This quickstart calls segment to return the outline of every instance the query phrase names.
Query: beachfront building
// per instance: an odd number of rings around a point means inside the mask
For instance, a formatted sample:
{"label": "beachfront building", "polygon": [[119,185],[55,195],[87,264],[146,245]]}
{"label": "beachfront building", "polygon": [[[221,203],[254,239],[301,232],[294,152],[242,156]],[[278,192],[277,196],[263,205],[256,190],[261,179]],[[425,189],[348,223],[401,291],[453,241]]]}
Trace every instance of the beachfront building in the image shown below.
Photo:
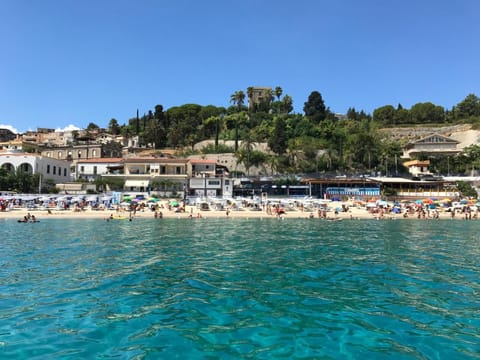
{"label": "beachfront building", "polygon": [[71,180],[70,164],[66,161],[46,157],[36,154],[14,152],[12,153],[0,153],[0,167],[10,172],[15,172],[20,171],[30,175],[39,174],[42,182],[48,179],[54,182],[55,184]]}
{"label": "beachfront building", "polygon": [[140,157],[124,158],[122,162],[122,167],[120,170],[118,166],[110,166],[108,174],[102,175],[102,178],[109,179],[119,179],[124,181],[123,191],[133,193],[143,193],[158,192],[166,196],[170,194],[183,194],[187,186],[188,178],[187,167],[188,159],[176,159],[161,157],[147,156],[149,157]]}
{"label": "beachfront building", "polygon": [[455,181],[438,178],[409,179],[393,177],[377,177],[371,179],[380,185],[383,193],[388,194],[396,200],[413,200],[429,198],[443,199],[446,198],[453,199],[459,196]]}
{"label": "beachfront building", "polygon": [[430,174],[429,169],[430,161],[428,160],[412,160],[404,163],[403,164],[408,170],[411,175],[415,177]]}
{"label": "beachfront building", "polygon": [[364,200],[374,198],[379,198],[381,195],[381,185],[378,181],[367,178],[357,178],[336,177],[332,178],[308,178],[302,179],[302,183],[308,185],[309,189],[309,196],[324,199],[338,199],[355,198]]}
{"label": "beachfront building", "polygon": [[311,196],[317,198],[344,200],[350,198],[365,200],[384,198],[390,198],[395,200],[412,199],[436,198],[440,199],[445,198],[454,198],[459,195],[454,181],[435,178],[410,179],[397,177],[368,177],[364,178],[306,178],[301,181],[309,185]]}
{"label": "beachfront building", "polygon": [[188,164],[188,172],[190,176],[188,190],[188,195],[196,197],[231,197],[233,193],[233,180],[228,178],[228,168],[211,159],[189,159]]}
{"label": "beachfront building", "polygon": [[123,159],[119,157],[115,158],[101,158],[78,160],[75,164],[73,168],[73,176],[75,180],[85,180],[89,182],[93,182],[100,177],[109,174],[123,174],[124,165],[123,163]]}
{"label": "beachfront building", "polygon": [[438,134],[433,134],[428,136],[412,142],[409,142],[404,148],[402,157],[406,159],[414,158],[422,154],[430,156],[441,155],[455,155],[459,154],[462,150],[456,148],[459,142],[455,140],[445,136]]}

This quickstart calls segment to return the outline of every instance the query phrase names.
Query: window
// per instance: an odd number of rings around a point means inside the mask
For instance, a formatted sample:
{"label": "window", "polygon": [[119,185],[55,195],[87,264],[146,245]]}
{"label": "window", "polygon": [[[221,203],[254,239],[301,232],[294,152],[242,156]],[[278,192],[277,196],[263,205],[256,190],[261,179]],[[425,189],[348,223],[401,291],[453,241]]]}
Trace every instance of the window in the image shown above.
{"label": "window", "polygon": [[53,166],[53,175],[56,175],[56,166]]}
{"label": "window", "polygon": [[84,166],[81,166],[80,168],[80,172],[83,173],[85,172]]}
{"label": "window", "polygon": [[161,166],[160,169],[160,174],[166,174],[166,167],[165,166]]}
{"label": "window", "polygon": [[62,157],[62,151],[58,151],[58,159],[61,159]]}
{"label": "window", "polygon": [[97,166],[94,166],[93,169],[93,174],[95,174],[96,176],[97,172]]}
{"label": "window", "polygon": [[220,181],[216,180],[209,180],[208,183],[208,185],[215,186],[216,186],[220,185]]}
{"label": "window", "polygon": [[78,154],[78,158],[81,158],[81,152],[79,149]]}
{"label": "window", "polygon": [[47,165],[47,174],[51,173],[50,172],[50,165]]}
{"label": "window", "polygon": [[66,177],[67,175],[67,170],[68,169],[64,168],[64,175],[62,176]]}
{"label": "window", "polygon": [[181,174],[181,167],[176,167],[176,174]]}
{"label": "window", "polygon": [[92,157],[96,157],[96,150],[93,150],[92,153]]}

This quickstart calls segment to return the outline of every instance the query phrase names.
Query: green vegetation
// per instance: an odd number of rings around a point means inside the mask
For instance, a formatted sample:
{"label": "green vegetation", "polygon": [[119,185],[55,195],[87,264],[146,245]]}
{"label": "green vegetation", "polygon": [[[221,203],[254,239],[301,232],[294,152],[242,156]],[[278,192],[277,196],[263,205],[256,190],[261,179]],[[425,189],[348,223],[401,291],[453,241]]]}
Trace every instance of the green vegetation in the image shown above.
{"label": "green vegetation", "polygon": [[[451,109],[447,110],[430,102],[418,103],[407,109],[400,105],[385,105],[374,110],[372,115],[352,107],[348,109],[346,116],[337,117],[325,103],[319,91],[312,91],[303,105],[304,114],[293,114],[293,99],[278,86],[270,91],[262,89],[257,101],[250,101],[254,95],[255,88],[250,87],[245,91],[235,91],[230,97],[231,106],[227,108],[210,105],[186,104],[164,110],[163,105],[156,105],[153,111],[130,119],[126,125],[120,126],[115,118],[110,120],[108,130],[112,133],[139,137],[140,144],[156,148],[175,148],[182,157],[198,152],[192,149],[195,144],[204,140],[214,140],[214,145],[209,145],[200,152],[204,154],[233,152],[246,169],[257,166],[279,174],[324,172],[341,173],[366,173],[377,172],[400,175],[405,171],[399,161],[404,143],[394,140],[379,129],[406,126],[442,126],[465,123],[480,127],[480,99],[472,93]],[[448,157],[438,157],[431,160],[434,171],[454,174],[480,168],[477,154],[468,156]],[[253,145],[267,142],[271,153],[259,153]],[[220,144],[219,140],[231,140],[234,144],[233,149]],[[94,130],[97,125],[89,123],[89,129]]]}

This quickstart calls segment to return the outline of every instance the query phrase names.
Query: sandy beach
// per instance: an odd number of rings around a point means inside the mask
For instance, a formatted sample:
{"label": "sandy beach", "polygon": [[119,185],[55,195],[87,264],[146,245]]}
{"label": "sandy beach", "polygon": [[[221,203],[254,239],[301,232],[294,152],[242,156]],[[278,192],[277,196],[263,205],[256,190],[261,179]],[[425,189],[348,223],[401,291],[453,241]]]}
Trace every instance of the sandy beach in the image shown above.
{"label": "sandy beach", "polygon": [[[321,220],[317,211],[303,211],[299,209],[287,211],[279,216],[270,214],[263,210],[253,210],[243,209],[234,211],[216,210],[211,210],[203,211],[193,206],[186,206],[185,212],[176,212],[174,207],[170,210],[166,208],[159,210],[156,216],[154,211],[148,208],[133,213],[123,210],[113,210],[109,209],[95,210],[90,209],[78,210],[63,210],[51,209],[50,211],[42,210],[33,210],[22,208],[18,208],[0,212],[0,219],[15,219],[20,220],[29,214],[34,215],[37,220],[48,219],[102,219],[107,220],[112,219],[130,219],[161,218],[170,218],[174,219],[191,218],[195,219],[202,218],[240,218],[244,219],[265,218],[277,218],[281,217],[286,219],[305,218]],[[373,213],[364,207],[348,206],[348,210],[339,212],[329,211],[326,215],[326,219],[339,219],[343,220],[362,219],[391,220],[397,220],[419,219],[418,213],[411,213],[405,216],[404,213],[378,212]],[[452,219],[451,213],[442,210],[438,212],[438,219]],[[437,219],[433,214],[427,213],[426,217],[420,216],[420,219],[431,220]],[[456,212],[454,219],[464,220],[466,215]],[[340,208],[343,203],[339,203]]]}

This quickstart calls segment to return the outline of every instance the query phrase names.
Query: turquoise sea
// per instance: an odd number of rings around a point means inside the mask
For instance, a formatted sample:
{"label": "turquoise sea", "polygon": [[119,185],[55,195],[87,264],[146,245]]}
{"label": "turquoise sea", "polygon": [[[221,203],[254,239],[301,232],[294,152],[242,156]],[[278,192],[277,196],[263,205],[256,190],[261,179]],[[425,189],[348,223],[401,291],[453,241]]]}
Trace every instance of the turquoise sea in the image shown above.
{"label": "turquoise sea", "polygon": [[20,224],[13,220],[1,220],[0,293],[0,359],[377,359],[480,359],[480,223],[473,221],[401,221],[348,220],[339,222],[328,222],[317,219],[140,219],[125,221],[41,219],[39,224]]}

